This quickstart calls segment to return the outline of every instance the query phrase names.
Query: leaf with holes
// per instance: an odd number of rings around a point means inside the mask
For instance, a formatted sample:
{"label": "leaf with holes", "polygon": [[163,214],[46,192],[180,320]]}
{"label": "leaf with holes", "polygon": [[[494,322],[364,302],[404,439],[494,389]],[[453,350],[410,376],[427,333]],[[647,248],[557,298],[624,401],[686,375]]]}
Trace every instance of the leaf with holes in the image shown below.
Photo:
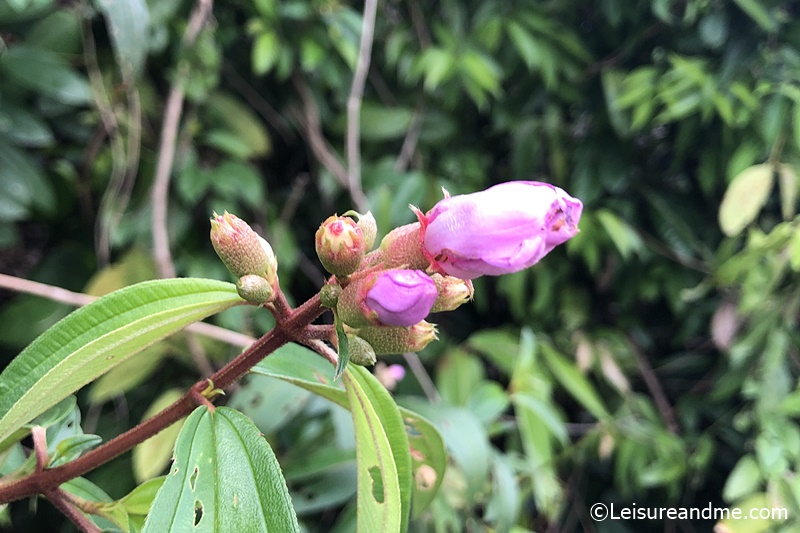
{"label": "leaf with holes", "polygon": [[175,448],[175,459],[166,480],[156,496],[142,532],[151,533],[192,531],[197,533],[222,531],[273,532],[296,532],[300,530],[287,488],[278,463],[269,445],[252,422],[245,416],[232,408],[220,407],[211,412],[204,406],[196,409],[185,422]]}
{"label": "leaf with holes", "polygon": [[365,390],[363,377],[351,371],[345,371],[343,377],[355,428],[358,479],[357,502],[357,530],[363,531],[400,532],[403,521],[403,511],[401,491],[398,479],[398,471],[388,437],[374,404],[375,399],[370,386]]}
{"label": "leaf with holes", "polygon": [[[399,411],[403,421],[412,463],[412,495],[414,516],[418,516],[430,505],[438,491],[444,475],[447,459],[446,449],[442,437],[433,424],[414,411],[400,407]],[[281,379],[319,395],[349,410],[350,406],[346,392],[330,379],[329,374],[330,365],[318,355],[304,347],[291,343],[280,348],[253,368],[252,372]],[[379,417],[384,415],[383,411],[378,411]],[[367,378],[372,382],[375,378]],[[363,374],[370,374],[364,370]]]}
{"label": "leaf with holes", "polygon": [[212,280],[187,278],[149,281],[131,286],[107,295],[72,313],[49,329],[35,340],[5,368],[0,376],[0,443],[29,421],[80,388],[157,341],[205,317],[244,302],[238,295],[233,284]]}
{"label": "leaf with holes", "polygon": [[408,437],[403,418],[394,400],[386,389],[368,370],[361,366],[352,365],[351,370],[352,375],[358,382],[371,403],[387,436],[396,468],[399,489],[401,508],[401,531],[407,531],[411,499],[412,479],[412,463]]}

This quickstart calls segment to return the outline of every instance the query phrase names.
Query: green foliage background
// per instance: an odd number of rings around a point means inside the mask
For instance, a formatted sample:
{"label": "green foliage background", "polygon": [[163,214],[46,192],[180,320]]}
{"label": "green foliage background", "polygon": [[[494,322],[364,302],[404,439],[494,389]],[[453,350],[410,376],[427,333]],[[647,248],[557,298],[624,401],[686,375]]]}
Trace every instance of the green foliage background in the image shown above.
{"label": "green foliage background", "polygon": [[[441,196],[441,186],[457,195],[509,180],[543,180],[561,186],[586,204],[580,234],[529,271],[476,282],[476,301],[439,319],[442,340],[419,354],[439,393],[432,403],[411,373],[397,388],[398,401],[438,423],[450,451],[450,467],[436,501],[410,524],[413,531],[653,531],[669,528],[659,521],[593,522],[588,511],[593,501],[640,507],[786,507],[789,521],[720,522],[720,531],[800,531],[800,407],[798,334],[800,231],[795,213],[800,142],[800,24],[797,4],[772,0],[540,1],[379,1],[372,60],[361,110],[362,189],[383,233],[413,220],[408,203],[428,210]],[[347,104],[360,39],[363,4],[330,0],[219,2],[194,45],[181,45],[192,4],[182,0],[69,1],[0,0],[0,272],[99,295],[156,275],[151,236],[152,186],[169,84],[184,79],[186,95],[169,198],[168,229],[177,275],[229,279],[207,239],[210,212],[228,210],[252,222],[276,248],[283,288],[296,303],[314,294],[325,278],[313,255],[313,231],[326,216],[355,206],[343,181]],[[310,531],[350,531],[354,526],[355,471],[346,415],[306,392],[256,375],[230,397],[269,438],[284,470],[301,523]],[[151,357],[100,381],[78,395],[87,428],[107,439],[139,421],[151,404],[199,377],[183,337],[153,346]],[[6,362],[71,308],[44,299],[2,292],[0,296],[0,354]],[[124,457],[88,476],[114,499],[127,494],[141,480],[159,474]],[[218,325],[257,336],[272,326],[268,313],[236,308],[215,317]],[[19,503],[4,512],[23,531],[61,520],[42,504],[35,515]],[[234,355],[235,349],[212,341],[202,346],[215,365]],[[708,530],[716,520],[677,520],[677,530]],[[156,444],[168,462],[175,434]],[[300,467],[311,456],[316,470]]]}

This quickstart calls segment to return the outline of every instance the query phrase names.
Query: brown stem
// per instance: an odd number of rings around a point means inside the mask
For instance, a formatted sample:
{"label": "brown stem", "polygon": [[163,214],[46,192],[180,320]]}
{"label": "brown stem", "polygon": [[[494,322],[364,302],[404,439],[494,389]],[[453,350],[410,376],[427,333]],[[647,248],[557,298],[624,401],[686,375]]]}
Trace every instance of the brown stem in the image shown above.
{"label": "brown stem", "polygon": [[0,504],[43,493],[51,493],[62,483],[79,476],[115,458],[189,414],[196,406],[193,390],[202,391],[207,387],[209,379],[216,388],[223,389],[231,385],[245,374],[258,362],[281,346],[293,340],[302,338],[306,327],[324,312],[318,294],[299,307],[290,311],[286,319],[279,322],[274,329],[266,334],[209,378],[199,381],[177,401],[158,414],[73,461],[59,467],[38,472],[21,479],[0,486]]}
{"label": "brown stem", "polygon": [[85,533],[100,533],[101,529],[71,503],[66,492],[61,489],[55,489],[49,490],[44,493],[48,500],[73,522],[79,530]]}

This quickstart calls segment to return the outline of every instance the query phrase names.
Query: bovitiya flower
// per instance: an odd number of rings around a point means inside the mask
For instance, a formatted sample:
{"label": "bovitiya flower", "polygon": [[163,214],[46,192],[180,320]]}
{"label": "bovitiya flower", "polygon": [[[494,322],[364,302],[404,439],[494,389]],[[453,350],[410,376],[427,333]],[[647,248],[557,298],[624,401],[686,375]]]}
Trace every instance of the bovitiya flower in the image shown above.
{"label": "bovitiya flower", "polygon": [[210,239],[215,250],[220,258],[231,273],[237,278],[250,275],[260,276],[268,281],[275,292],[278,288],[277,263],[275,255],[269,243],[258,235],[245,221],[226,211],[223,215],[214,214],[211,223]]}
{"label": "bovitiya flower", "polygon": [[341,319],[350,326],[356,328],[369,325],[378,325],[408,327],[422,321],[429,313],[438,295],[436,285],[432,279],[422,271],[397,269],[375,272],[353,281],[342,291],[337,308]]}
{"label": "bovitiya flower", "polygon": [[421,227],[422,252],[429,261],[434,271],[464,279],[472,279],[485,275],[497,275],[513,273],[532,266],[558,245],[568,240],[578,232],[577,226],[582,212],[582,203],[558,187],[542,182],[515,181],[500,184],[480,192],[443,198],[426,214],[416,211]]}
{"label": "bovitiya flower", "polygon": [[316,251],[321,263],[328,272],[340,277],[345,277],[355,272],[361,264],[367,248],[362,230],[353,219],[345,216],[331,216],[322,223],[316,233],[315,238]]}

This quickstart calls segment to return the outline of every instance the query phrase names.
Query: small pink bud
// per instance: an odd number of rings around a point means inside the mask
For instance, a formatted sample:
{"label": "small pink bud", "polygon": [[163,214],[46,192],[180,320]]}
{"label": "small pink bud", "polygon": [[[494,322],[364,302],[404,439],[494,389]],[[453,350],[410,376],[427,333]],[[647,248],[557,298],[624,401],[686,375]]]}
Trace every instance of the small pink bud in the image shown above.
{"label": "small pink bud", "polygon": [[438,291],[438,296],[430,312],[441,312],[454,310],[461,306],[462,304],[472,300],[474,292],[473,286],[471,280],[464,280],[451,276],[443,276],[435,272],[431,277],[435,283]]}
{"label": "small pink bud", "polygon": [[500,184],[480,192],[446,198],[440,201],[426,215],[418,214],[422,227],[422,250],[436,271],[463,279],[471,279],[486,275],[498,275],[516,272],[532,266],[558,245],[568,240],[578,232],[577,226],[582,212],[582,203],[559,188],[546,183],[515,181]]}
{"label": "small pink bud", "polygon": [[226,212],[220,216],[215,213],[211,221],[210,237],[214,248],[220,258],[231,273],[238,278],[249,275],[256,275],[265,278],[276,291],[278,283],[277,270],[277,261],[269,244],[262,238],[244,221],[232,214]]}
{"label": "small pink bud", "polygon": [[316,233],[315,238],[316,251],[320,261],[327,271],[339,277],[346,277],[358,270],[364,257],[367,246],[362,231],[351,218],[342,216],[331,216],[322,223]]}
{"label": "small pink bud", "polygon": [[358,329],[358,336],[368,342],[374,349],[376,355],[400,354],[408,352],[416,352],[421,350],[431,342],[437,338],[435,325],[429,323],[424,320],[409,327],[372,326]]}
{"label": "small pink bud", "polygon": [[338,311],[343,321],[351,327],[359,327],[369,325],[410,326],[424,319],[429,313],[438,295],[434,281],[423,272],[416,270],[386,270],[367,275],[350,283],[343,291],[339,299]]}
{"label": "small pink bud", "polygon": [[387,365],[382,362],[380,362],[375,365],[374,375],[378,380],[386,389],[391,391],[395,389],[398,383],[404,379],[406,372],[404,366],[397,364]]}

